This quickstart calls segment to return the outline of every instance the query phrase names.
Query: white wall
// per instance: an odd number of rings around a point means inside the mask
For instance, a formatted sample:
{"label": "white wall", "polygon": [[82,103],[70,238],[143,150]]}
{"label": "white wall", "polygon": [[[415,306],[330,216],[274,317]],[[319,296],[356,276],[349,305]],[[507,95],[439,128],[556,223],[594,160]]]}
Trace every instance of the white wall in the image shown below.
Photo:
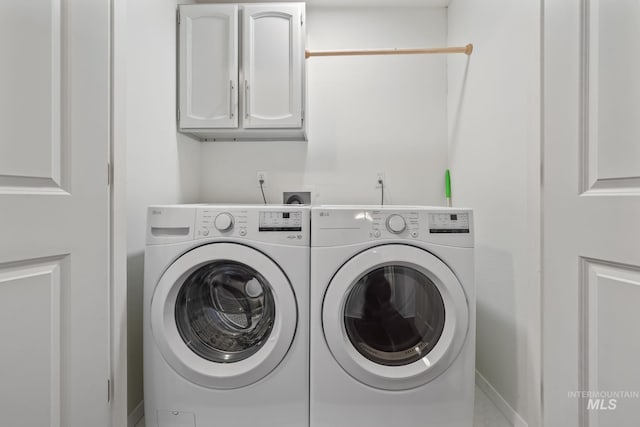
{"label": "white wall", "polygon": [[[443,178],[447,163],[447,84],[446,57],[440,55],[398,56],[315,58],[307,60],[309,143],[261,142],[257,143],[215,142],[203,143],[202,158],[202,202],[262,202],[256,183],[256,170],[268,171],[267,196],[269,202],[282,202],[282,191],[311,188],[314,203],[379,203],[380,193],[376,186],[376,172],[384,171],[386,175],[385,203],[406,204],[443,204]],[[311,50],[361,48],[445,46],[446,42],[446,8],[397,8],[307,8],[307,48]]]}
{"label": "white wall", "polygon": [[[141,328],[145,211],[148,204],[191,202],[261,202],[261,197],[255,182],[256,170],[268,171],[267,196],[270,202],[280,202],[284,190],[313,189],[316,203],[378,203],[380,195],[375,180],[378,170],[386,173],[386,203],[441,204],[443,199],[443,176],[447,161],[446,58],[442,56],[345,58],[316,58],[308,62],[309,143],[223,143],[199,143],[176,133],[175,114],[175,20],[176,0],[137,0],[128,3],[127,112],[128,300],[128,408],[132,412],[142,399],[142,332]],[[445,46],[446,41],[446,8],[375,8],[371,9],[320,8],[307,10],[308,49]]]}
{"label": "white wall", "polygon": [[127,191],[128,313],[128,405],[130,413],[142,399],[142,310],[143,258],[145,243],[146,207],[151,204],[166,203],[197,202],[199,197],[199,157],[201,144],[186,137],[176,134],[176,59],[175,44],[176,0],[137,0],[128,2],[127,21],[128,40],[126,105],[127,117],[126,133],[127,153]]}
{"label": "white wall", "polygon": [[[449,158],[452,171],[454,204],[474,207],[476,230],[477,336],[477,369],[517,413],[531,426],[540,426],[540,115],[541,90],[540,73],[541,4],[539,0],[453,0],[449,7],[448,24],[450,45],[474,44],[475,49],[470,59],[449,56]],[[523,421],[511,412],[511,419],[521,426]],[[509,412],[503,401],[497,403]]]}
{"label": "white wall", "polygon": [[539,0],[454,0],[448,10],[443,8],[348,8],[310,7],[307,11],[308,50],[461,45],[471,42],[476,46],[473,56],[450,55],[314,58],[307,60],[309,143],[275,142],[196,142],[175,133],[175,0],[139,0],[129,3],[128,114],[127,136],[129,292],[129,410],[133,409],[142,398],[141,306],[145,211],[147,204],[189,202],[262,202],[255,180],[257,170],[268,171],[267,198],[273,203],[282,201],[281,191],[307,189],[314,191],[314,203],[379,203],[380,194],[375,181],[376,171],[386,172],[385,204],[443,204],[443,170],[452,168],[454,203],[476,209],[478,309],[478,370],[531,426],[539,425],[539,293],[540,25]]}

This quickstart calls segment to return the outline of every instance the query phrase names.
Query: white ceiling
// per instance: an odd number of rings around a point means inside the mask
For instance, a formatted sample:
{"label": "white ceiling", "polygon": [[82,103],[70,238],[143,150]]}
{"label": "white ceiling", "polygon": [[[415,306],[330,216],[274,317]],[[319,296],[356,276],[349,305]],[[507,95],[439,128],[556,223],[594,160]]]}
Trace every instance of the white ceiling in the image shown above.
{"label": "white ceiling", "polygon": [[[451,0],[307,0],[306,5],[313,7],[321,7],[325,6],[336,7],[373,7],[388,6],[405,7],[409,6],[434,7],[447,7]],[[195,0],[199,3],[244,3],[243,1],[225,0]],[[244,1],[245,3],[251,3],[262,2],[259,0],[252,0],[248,1]],[[295,0],[277,0],[280,1],[297,1]]]}

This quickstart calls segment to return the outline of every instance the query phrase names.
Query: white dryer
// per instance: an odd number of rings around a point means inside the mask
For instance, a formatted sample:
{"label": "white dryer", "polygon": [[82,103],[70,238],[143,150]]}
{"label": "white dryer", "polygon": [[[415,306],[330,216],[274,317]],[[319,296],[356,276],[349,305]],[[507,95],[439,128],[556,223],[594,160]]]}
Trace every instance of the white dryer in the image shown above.
{"label": "white dryer", "polygon": [[145,413],[147,425],[161,427],[225,426],[252,427],[258,423],[283,427],[298,427],[308,425],[308,373],[309,209],[298,206],[179,205],[175,206],[153,206],[148,209],[147,244],[145,255],[144,309],[144,373]]}
{"label": "white dryer", "polygon": [[339,207],[322,206],[312,209],[310,364],[310,427],[386,427],[390,426],[471,427],[473,423],[475,348],[475,306],[472,210],[429,207]]}

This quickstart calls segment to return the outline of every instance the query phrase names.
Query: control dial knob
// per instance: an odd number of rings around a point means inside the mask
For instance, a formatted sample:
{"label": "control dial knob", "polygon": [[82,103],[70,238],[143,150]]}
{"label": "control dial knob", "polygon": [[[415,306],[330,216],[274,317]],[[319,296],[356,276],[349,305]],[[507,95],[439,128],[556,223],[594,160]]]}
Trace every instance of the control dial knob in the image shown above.
{"label": "control dial knob", "polygon": [[214,221],[214,226],[215,224],[216,229],[222,232],[228,231],[232,229],[234,224],[234,219],[232,215],[228,213],[224,212],[217,215]]}
{"label": "control dial knob", "polygon": [[386,223],[387,228],[391,233],[398,234],[402,232],[406,229],[406,223],[403,217],[397,214],[393,214],[388,217]]}

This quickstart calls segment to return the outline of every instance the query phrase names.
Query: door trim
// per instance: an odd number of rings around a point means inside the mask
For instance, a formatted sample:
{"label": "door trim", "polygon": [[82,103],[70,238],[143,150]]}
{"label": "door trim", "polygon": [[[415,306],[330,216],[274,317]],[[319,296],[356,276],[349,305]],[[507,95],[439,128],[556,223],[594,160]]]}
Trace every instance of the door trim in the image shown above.
{"label": "door trim", "polygon": [[110,133],[109,161],[112,170],[109,202],[109,255],[110,287],[109,291],[110,305],[110,372],[111,427],[121,427],[128,424],[128,388],[127,309],[127,216],[126,201],[127,197],[126,178],[126,96],[127,20],[127,0],[110,0]]}

